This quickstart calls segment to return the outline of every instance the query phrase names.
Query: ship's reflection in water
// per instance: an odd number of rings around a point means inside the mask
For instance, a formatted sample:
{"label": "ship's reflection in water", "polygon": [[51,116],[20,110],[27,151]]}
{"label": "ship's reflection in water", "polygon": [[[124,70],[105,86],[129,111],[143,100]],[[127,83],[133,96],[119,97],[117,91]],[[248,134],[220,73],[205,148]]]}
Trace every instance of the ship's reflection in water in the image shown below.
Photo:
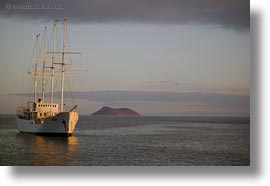
{"label": "ship's reflection in water", "polygon": [[59,137],[41,136],[37,136],[33,135],[31,138],[32,147],[31,151],[31,155],[32,165],[78,165],[77,156],[78,145],[78,141],[76,137],[75,136],[65,137]]}

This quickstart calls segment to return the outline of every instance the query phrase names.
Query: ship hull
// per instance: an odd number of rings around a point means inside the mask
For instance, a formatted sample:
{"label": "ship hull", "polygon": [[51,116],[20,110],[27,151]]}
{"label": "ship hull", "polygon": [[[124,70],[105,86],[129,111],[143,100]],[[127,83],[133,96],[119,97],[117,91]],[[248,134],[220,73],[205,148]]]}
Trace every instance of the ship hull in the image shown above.
{"label": "ship hull", "polygon": [[31,133],[42,135],[46,135],[65,136],[71,136],[76,126],[78,119],[78,113],[76,112],[62,112],[58,114],[57,115],[45,118],[42,122],[41,122],[37,120],[30,120],[22,119],[18,117],[16,119],[16,123],[17,127],[20,132]]}

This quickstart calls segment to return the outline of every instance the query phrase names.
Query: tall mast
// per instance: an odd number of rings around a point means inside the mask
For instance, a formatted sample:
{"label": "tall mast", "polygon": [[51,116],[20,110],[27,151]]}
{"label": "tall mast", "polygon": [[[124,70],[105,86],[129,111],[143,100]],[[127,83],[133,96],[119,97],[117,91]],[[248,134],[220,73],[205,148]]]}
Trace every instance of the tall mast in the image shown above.
{"label": "tall mast", "polygon": [[45,100],[44,101],[45,97],[45,71],[46,55],[46,40],[47,28],[45,25],[44,34],[44,47],[43,45],[44,49],[44,54],[43,65],[43,69],[42,73],[43,71],[42,84],[42,101],[44,104]]}
{"label": "tall mast", "polygon": [[[66,19],[64,19],[64,24],[63,43],[63,47],[62,51],[54,51],[56,50],[55,46],[56,38],[56,22],[59,20],[54,20],[54,28],[53,47],[53,51],[49,52],[47,52],[45,53],[52,54],[52,67],[51,83],[51,104],[53,104],[53,91],[54,85],[53,87],[54,77],[54,65],[60,65],[61,77],[61,94],[60,112],[63,112],[64,110],[64,92],[65,74],[65,65],[72,65],[70,64],[66,64],[65,61],[65,54],[82,54],[79,52],[66,52],[67,28]],[[61,55],[62,53],[61,59],[62,57],[61,62],[54,61],[54,58],[57,57],[61,57],[59,56],[55,56],[55,53]],[[52,108],[51,111],[52,113]]]}
{"label": "tall mast", "polygon": [[63,49],[62,56],[61,71],[61,107],[60,111],[63,112],[64,110],[64,106],[63,108],[64,104],[64,83],[65,69],[64,65],[65,65],[64,61],[65,55],[64,57],[66,45],[66,19],[64,19],[64,27],[63,42]]}
{"label": "tall mast", "polygon": [[37,70],[38,62],[39,46],[39,40],[38,42],[39,36],[41,34],[37,34],[36,37],[36,57],[34,71],[34,103],[38,102],[37,101]]}
{"label": "tall mast", "polygon": [[[51,99],[50,97],[51,106],[53,104],[54,90],[54,59],[56,43],[56,25],[57,21],[58,20],[54,19],[54,23],[53,34],[53,53],[51,67]],[[51,108],[52,111],[52,106],[49,108]]]}

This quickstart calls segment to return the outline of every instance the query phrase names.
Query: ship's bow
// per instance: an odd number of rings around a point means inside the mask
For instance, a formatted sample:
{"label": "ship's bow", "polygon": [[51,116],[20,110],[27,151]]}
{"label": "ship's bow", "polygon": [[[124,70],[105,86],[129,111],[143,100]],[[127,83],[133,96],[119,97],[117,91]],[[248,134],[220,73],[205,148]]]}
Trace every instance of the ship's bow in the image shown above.
{"label": "ship's bow", "polygon": [[75,128],[79,118],[78,112],[68,112],[69,114],[69,121],[67,131],[67,132],[70,136],[73,132]]}

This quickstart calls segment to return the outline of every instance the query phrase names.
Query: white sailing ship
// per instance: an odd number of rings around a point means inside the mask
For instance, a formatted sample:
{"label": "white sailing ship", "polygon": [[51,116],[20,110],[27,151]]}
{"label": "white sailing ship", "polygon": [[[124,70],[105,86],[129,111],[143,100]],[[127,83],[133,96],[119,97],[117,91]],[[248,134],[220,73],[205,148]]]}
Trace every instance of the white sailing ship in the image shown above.
{"label": "white sailing ship", "polygon": [[[80,52],[71,52],[67,50],[67,28],[66,19],[64,19],[63,32],[63,39],[61,39],[62,46],[60,51],[56,49],[57,35],[57,24],[58,20],[54,20],[52,35],[52,51],[47,51],[49,47],[47,44],[47,27],[45,27],[44,32],[42,47],[39,46],[40,33],[36,37],[35,58],[33,68],[34,69],[27,73],[30,74],[33,84],[31,96],[21,103],[20,107],[17,107],[16,120],[17,127],[20,132],[24,132],[51,135],[61,135],[68,136],[72,135],[78,121],[79,116],[77,111],[77,105],[75,104],[67,110],[65,107],[64,97],[65,85],[65,81],[67,77],[66,72],[69,71],[71,64],[67,59],[71,54],[80,54]],[[56,93],[56,86],[58,84],[60,89],[57,93],[60,93],[60,97],[58,100],[54,98]],[[40,86],[41,90],[37,90]],[[56,84],[56,81],[61,83]],[[41,48],[44,50],[41,52]],[[50,90],[46,90],[47,87]]]}

